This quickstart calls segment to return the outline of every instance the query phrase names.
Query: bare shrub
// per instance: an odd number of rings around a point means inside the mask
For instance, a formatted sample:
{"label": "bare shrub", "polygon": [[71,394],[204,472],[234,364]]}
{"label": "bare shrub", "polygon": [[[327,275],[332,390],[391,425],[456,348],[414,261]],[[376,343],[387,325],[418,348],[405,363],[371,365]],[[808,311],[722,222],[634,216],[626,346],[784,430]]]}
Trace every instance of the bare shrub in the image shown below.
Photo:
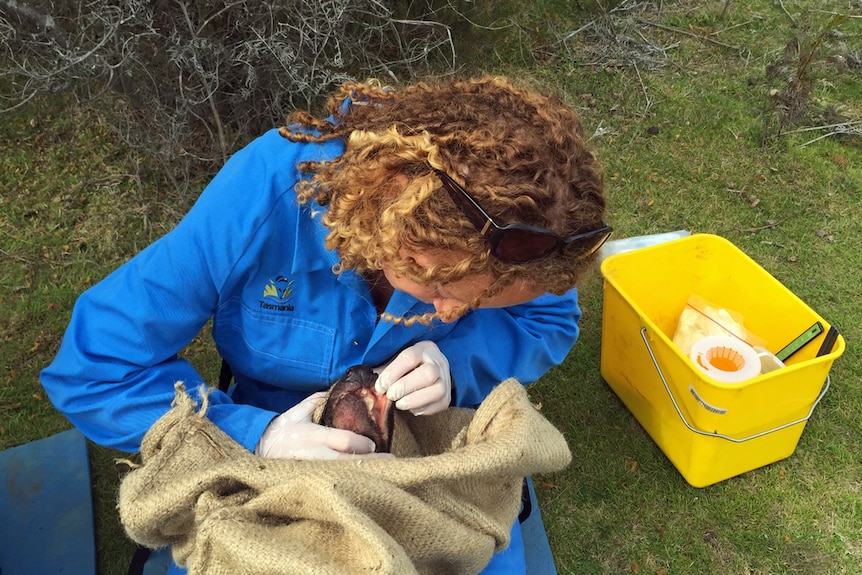
{"label": "bare shrub", "polygon": [[187,184],[189,173],[213,170],[244,141],[281,122],[286,111],[296,106],[313,107],[333,86],[349,78],[377,77],[386,80],[411,79],[434,70],[454,69],[454,49],[448,26],[435,21],[432,0],[421,0],[406,5],[396,0],[87,0],[71,2],[0,0],[0,111],[13,111],[43,93],[64,92],[99,107],[117,106],[116,127],[126,142],[158,158],[178,189]]}

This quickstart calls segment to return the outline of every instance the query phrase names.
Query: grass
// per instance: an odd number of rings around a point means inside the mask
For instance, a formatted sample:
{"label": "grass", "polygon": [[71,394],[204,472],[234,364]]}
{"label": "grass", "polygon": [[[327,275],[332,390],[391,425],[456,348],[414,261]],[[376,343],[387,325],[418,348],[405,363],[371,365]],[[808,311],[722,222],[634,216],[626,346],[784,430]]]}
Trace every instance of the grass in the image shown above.
{"label": "grass", "polygon": [[[832,386],[808,424],[792,457],[701,490],[689,486],[600,377],[602,282],[597,273],[582,287],[583,335],[566,361],[530,389],[548,417],[565,433],[575,457],[565,472],[536,478],[537,490],[560,574],[639,574],[798,575],[858,573],[862,558],[862,472],[857,455],[862,451],[862,379],[860,276],[862,265],[862,139],[858,131],[829,135],[824,126],[862,119],[862,21],[854,17],[836,23],[828,12],[844,10],[817,0],[671,2],[649,9],[624,2],[609,20],[604,2],[585,2],[580,10],[565,2],[541,0],[507,7],[498,2],[474,8],[470,50],[462,50],[468,71],[510,74],[559,93],[577,109],[606,169],[610,219],[618,238],[681,229],[726,236],[843,333],[848,348],[832,368]],[[163,185],[153,161],[121,146],[100,115],[52,96],[0,122],[0,450],[46,436],[70,426],[49,404],[38,382],[38,371],[53,358],[77,295],[175,224],[189,205]],[[100,574],[124,574],[133,548],[117,522],[114,504],[122,469],[114,465],[115,452],[91,445]],[[205,373],[214,378],[218,361],[204,332],[183,352]],[[793,78],[802,78],[809,88],[800,117],[790,120],[774,105],[784,96],[802,97],[789,87]],[[800,49],[782,62],[788,44]]]}

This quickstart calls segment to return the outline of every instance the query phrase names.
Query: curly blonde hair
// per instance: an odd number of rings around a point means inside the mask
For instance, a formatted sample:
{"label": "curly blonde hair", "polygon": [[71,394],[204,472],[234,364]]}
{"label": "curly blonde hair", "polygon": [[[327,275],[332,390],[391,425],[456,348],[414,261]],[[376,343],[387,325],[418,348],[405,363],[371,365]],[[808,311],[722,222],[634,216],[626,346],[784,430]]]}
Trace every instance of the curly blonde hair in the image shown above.
{"label": "curly blonde hair", "polygon": [[[585,143],[579,117],[558,98],[517,87],[504,78],[480,78],[437,84],[419,83],[396,91],[358,82],[345,83],[327,102],[334,123],[299,111],[290,115],[280,134],[294,141],[320,141],[338,138],[345,140],[345,152],[331,163],[305,163],[300,168],[314,175],[296,185],[299,202],[311,200],[329,208],[322,221],[329,230],[325,247],[339,251],[341,268],[366,273],[390,267],[398,274],[421,285],[444,284],[475,274],[493,276],[493,286],[466,307],[477,307],[481,301],[521,279],[543,291],[561,294],[574,287],[595,261],[595,255],[582,259],[564,252],[526,263],[508,263],[491,256],[488,244],[443,189],[434,169],[444,170],[467,190],[500,224],[521,223],[549,229],[564,237],[601,227],[605,208],[601,165]],[[466,256],[455,264],[424,268],[398,254],[401,248],[414,253],[458,253]],[[395,177],[408,178],[404,189],[392,184]],[[428,314],[423,323],[438,315]]]}

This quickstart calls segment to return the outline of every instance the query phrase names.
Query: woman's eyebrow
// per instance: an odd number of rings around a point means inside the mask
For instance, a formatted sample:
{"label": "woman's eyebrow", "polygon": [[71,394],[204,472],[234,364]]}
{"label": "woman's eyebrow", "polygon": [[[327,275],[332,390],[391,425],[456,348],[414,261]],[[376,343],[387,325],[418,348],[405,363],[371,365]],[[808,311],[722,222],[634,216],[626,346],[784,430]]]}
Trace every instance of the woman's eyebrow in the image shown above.
{"label": "woman's eyebrow", "polygon": [[432,288],[437,294],[445,298],[450,299],[459,299],[459,295],[452,291],[449,286],[441,284],[435,284]]}
{"label": "woman's eyebrow", "polygon": [[437,290],[436,290],[439,295],[445,299],[449,299],[456,300],[464,304],[470,303],[477,296],[473,294],[466,295],[462,293],[455,293],[448,289],[442,289],[438,286]]}

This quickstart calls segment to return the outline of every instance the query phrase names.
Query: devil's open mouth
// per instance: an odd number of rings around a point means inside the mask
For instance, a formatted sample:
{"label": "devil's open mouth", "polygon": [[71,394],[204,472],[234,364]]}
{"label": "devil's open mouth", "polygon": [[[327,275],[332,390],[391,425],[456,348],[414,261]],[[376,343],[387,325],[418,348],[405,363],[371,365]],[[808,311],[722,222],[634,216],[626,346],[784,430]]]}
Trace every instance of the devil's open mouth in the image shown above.
{"label": "devil's open mouth", "polygon": [[349,430],[369,438],[376,444],[376,452],[389,452],[390,448],[394,414],[391,401],[383,394],[378,394],[373,386],[378,376],[370,368],[360,365],[352,367],[333,385],[321,419],[323,425]]}

